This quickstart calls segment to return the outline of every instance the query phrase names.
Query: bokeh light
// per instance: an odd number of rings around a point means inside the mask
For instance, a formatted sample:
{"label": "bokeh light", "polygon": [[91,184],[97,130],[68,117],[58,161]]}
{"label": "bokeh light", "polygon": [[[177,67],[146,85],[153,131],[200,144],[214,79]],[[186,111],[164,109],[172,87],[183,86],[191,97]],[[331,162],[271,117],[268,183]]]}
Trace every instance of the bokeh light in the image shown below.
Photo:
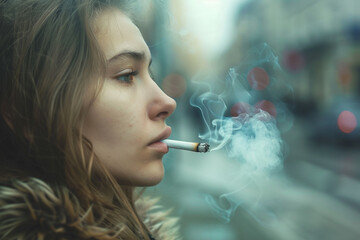
{"label": "bokeh light", "polygon": [[304,68],[305,64],[305,60],[303,55],[298,51],[294,50],[288,50],[290,51],[286,51],[283,56],[283,64],[286,69],[293,72],[298,71]]}
{"label": "bokeh light", "polygon": [[232,107],[230,111],[231,115],[231,116],[236,117],[240,115],[241,114],[245,113],[250,115],[251,113],[251,107],[248,103],[244,102],[236,102]]}
{"label": "bokeh light", "polygon": [[339,78],[339,83],[343,86],[349,86],[351,83],[352,79],[352,75],[351,70],[348,64],[344,63],[343,63],[341,64],[340,64],[338,72]]}
{"label": "bokeh light", "polygon": [[255,104],[255,108],[258,109],[260,109],[264,111],[269,113],[271,116],[276,117],[277,115],[277,113],[275,105],[271,102],[267,100],[262,100]]}
{"label": "bokeh light", "polygon": [[248,74],[247,79],[251,87],[256,90],[264,90],[268,85],[270,81],[269,77],[266,71],[263,69],[259,67],[254,67],[254,68],[250,70]]}
{"label": "bokeh light", "polygon": [[357,120],[355,116],[352,112],[348,111],[344,111],[342,112],[341,112],[338,118],[337,123],[340,130],[345,133],[350,133],[354,131],[357,126]]}
{"label": "bokeh light", "polygon": [[166,76],[163,81],[162,86],[163,91],[168,95],[173,98],[178,98],[182,96],[185,93],[187,85],[186,82],[185,78],[179,74],[175,73],[173,73]]}

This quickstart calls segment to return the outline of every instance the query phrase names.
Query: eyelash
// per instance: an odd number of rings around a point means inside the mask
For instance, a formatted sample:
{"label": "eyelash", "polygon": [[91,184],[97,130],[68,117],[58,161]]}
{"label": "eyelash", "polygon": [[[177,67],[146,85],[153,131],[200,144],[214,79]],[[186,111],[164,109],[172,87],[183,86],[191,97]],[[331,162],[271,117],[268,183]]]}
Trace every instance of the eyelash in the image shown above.
{"label": "eyelash", "polygon": [[[129,84],[133,82],[135,77],[138,73],[137,71],[132,71],[130,72],[129,72],[115,76],[115,79],[122,82],[127,83]],[[121,78],[128,78],[126,79],[119,79]],[[131,79],[128,79],[129,78]]]}

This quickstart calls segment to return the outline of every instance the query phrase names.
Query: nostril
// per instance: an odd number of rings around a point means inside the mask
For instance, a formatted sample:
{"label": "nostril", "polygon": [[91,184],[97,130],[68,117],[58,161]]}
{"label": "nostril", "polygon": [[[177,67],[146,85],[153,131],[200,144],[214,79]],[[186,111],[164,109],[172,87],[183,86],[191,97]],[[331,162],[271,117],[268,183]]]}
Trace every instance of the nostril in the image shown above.
{"label": "nostril", "polygon": [[157,117],[160,118],[164,118],[168,117],[169,113],[168,111],[165,111],[158,113]]}

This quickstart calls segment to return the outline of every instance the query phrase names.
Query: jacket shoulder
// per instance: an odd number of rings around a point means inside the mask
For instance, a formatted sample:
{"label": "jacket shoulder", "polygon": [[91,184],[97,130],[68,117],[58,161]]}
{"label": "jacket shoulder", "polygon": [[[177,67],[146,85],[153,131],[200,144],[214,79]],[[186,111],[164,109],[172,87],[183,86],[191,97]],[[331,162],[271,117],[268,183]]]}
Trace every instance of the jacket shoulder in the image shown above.
{"label": "jacket shoulder", "polygon": [[181,239],[179,232],[178,218],[170,216],[172,210],[164,210],[164,208],[158,204],[159,200],[160,199],[156,199],[148,197],[143,197],[138,199],[135,203],[136,208],[139,216],[147,227],[151,233],[155,240],[177,240]]}
{"label": "jacket shoulder", "polygon": [[[82,209],[77,198],[65,187],[54,187],[37,178],[30,178],[25,180],[14,179],[10,181],[0,183],[0,239],[14,240],[17,239],[47,239],[51,240],[55,239],[68,240],[72,239],[83,240],[87,239],[96,240],[112,240],[117,238],[111,236],[109,230],[100,226],[95,222],[85,221],[87,215],[91,213],[91,208],[86,210]],[[148,228],[153,236],[157,240],[171,240],[180,239],[178,232],[177,219],[169,217],[169,211],[164,211],[156,204],[156,200],[148,198],[140,198],[136,203],[137,209],[140,217]]]}
{"label": "jacket shoulder", "polygon": [[19,180],[15,179],[0,185],[0,239],[60,239],[111,239],[104,237],[106,233],[102,233],[101,229],[84,224],[82,210],[75,196],[71,194],[67,188],[63,187],[52,188],[47,184],[39,179],[33,178],[26,180]]}

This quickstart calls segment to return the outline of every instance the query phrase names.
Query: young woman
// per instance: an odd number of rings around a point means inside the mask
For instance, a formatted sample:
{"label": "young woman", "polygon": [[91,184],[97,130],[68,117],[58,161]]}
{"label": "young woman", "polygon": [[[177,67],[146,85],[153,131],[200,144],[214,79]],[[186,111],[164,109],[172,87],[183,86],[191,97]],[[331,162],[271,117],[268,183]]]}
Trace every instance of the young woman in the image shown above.
{"label": "young woman", "polygon": [[152,201],[140,200],[135,202],[134,187],[155,185],[161,181],[164,173],[162,159],[168,148],[161,140],[170,136],[171,130],[164,121],[175,110],[175,102],[160,90],[149,74],[151,54],[139,30],[124,12],[121,1],[101,0],[0,0],[0,7],[0,151],[0,239],[177,239],[175,228],[159,214],[148,214]]}

